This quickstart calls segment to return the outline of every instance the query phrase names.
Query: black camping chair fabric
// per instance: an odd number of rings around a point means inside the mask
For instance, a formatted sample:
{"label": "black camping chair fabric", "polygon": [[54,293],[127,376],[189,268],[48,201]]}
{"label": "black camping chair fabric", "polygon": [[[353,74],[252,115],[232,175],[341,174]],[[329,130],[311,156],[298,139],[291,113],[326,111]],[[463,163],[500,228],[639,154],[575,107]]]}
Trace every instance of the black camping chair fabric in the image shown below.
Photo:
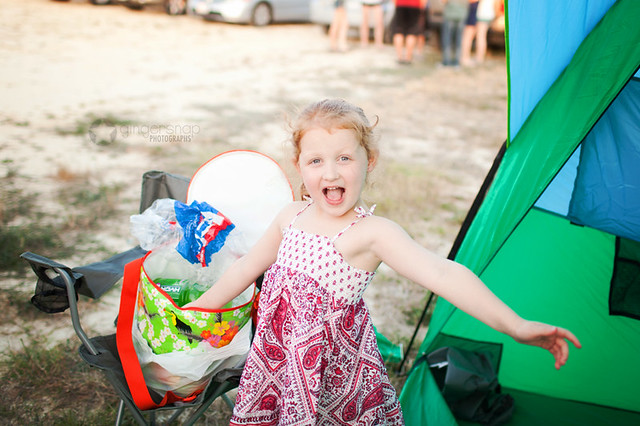
{"label": "black camping chair fabric", "polygon": [[[176,411],[168,420],[168,424],[177,420],[188,408],[191,414],[182,424],[193,425],[219,396],[232,408],[233,404],[225,393],[237,387],[242,371],[243,365],[239,365],[220,371],[214,376],[205,390],[194,401],[171,404],[155,410],[141,411],[134,403],[126,381],[117,349],[115,334],[105,336],[89,337],[82,328],[77,303],[79,294],[95,299],[101,296],[122,278],[124,265],[144,255],[146,251],[137,246],[103,261],[74,268],[70,268],[48,258],[29,252],[22,253],[21,258],[29,263],[37,277],[35,292],[31,300],[36,307],[46,313],[59,313],[69,309],[74,331],[80,340],[79,355],[88,364],[102,370],[120,398],[119,406],[115,424],[120,424],[126,407],[140,425],[156,424],[156,412],[170,410]],[[157,198],[170,198],[185,202],[189,178],[158,171],[150,171],[143,175],[140,212],[144,212]]]}

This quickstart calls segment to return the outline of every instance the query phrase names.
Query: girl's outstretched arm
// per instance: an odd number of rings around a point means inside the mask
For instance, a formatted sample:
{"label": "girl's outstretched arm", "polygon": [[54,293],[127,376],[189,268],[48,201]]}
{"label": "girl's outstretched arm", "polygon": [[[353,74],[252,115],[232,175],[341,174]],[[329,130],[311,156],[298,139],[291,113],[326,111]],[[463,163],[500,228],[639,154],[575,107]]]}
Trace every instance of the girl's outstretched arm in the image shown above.
{"label": "girl's outstretched arm", "polygon": [[220,279],[199,298],[183,306],[183,308],[195,308],[218,309],[239,295],[275,262],[282,235],[281,225],[283,216],[289,215],[286,207],[269,226],[263,235],[247,254],[236,261],[227,269]]}
{"label": "girl's outstretched arm", "polygon": [[370,247],[376,257],[400,274],[446,299],[457,307],[493,328],[510,336],[519,342],[545,348],[552,353],[556,361],[556,369],[565,364],[568,356],[568,339],[577,347],[581,346],[577,338],[567,330],[546,324],[524,320],[488,289],[480,279],[465,266],[437,255],[416,243],[402,228],[393,222],[380,217],[372,217],[367,226],[371,231],[366,234],[371,236]]}

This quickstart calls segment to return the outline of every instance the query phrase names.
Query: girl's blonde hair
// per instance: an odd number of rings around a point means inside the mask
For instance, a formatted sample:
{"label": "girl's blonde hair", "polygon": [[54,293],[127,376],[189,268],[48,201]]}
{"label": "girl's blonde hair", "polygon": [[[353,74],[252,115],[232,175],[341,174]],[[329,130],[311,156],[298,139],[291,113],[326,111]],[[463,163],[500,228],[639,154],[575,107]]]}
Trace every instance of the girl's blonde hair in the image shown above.
{"label": "girl's blonde hair", "polygon": [[362,109],[341,99],[325,99],[309,105],[300,112],[297,117],[291,124],[291,130],[293,150],[293,160],[297,163],[300,153],[300,144],[305,133],[313,128],[322,128],[328,131],[332,129],[346,129],[354,131],[357,139],[366,152],[369,160],[375,159],[378,154],[377,141],[373,131],[378,122],[378,116],[372,126]]}

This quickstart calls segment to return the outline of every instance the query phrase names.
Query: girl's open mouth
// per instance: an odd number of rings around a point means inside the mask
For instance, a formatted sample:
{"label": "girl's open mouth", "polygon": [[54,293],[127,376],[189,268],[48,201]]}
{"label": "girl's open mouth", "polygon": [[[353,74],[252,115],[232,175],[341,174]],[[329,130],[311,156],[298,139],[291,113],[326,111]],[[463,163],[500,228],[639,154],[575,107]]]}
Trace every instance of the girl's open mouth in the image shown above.
{"label": "girl's open mouth", "polygon": [[328,202],[336,204],[342,201],[342,200],[344,193],[344,188],[340,187],[328,187],[323,189],[323,193]]}

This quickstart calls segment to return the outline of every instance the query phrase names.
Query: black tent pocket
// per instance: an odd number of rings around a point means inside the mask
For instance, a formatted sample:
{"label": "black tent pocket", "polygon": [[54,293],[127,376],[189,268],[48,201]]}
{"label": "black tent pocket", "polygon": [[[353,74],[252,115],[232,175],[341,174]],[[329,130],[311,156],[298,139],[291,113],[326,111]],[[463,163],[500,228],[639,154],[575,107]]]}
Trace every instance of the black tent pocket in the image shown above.
{"label": "black tent pocket", "polygon": [[616,237],[616,249],[613,272],[610,288],[609,303],[609,310],[611,315],[617,315],[626,316],[631,318],[640,319],[640,242],[628,239]]}

